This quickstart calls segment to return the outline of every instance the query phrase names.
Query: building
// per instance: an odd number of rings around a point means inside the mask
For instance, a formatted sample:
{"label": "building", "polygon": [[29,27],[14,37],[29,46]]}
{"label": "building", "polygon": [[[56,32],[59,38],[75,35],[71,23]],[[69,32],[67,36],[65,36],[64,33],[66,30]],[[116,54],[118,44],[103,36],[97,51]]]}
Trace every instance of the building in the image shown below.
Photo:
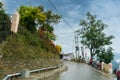
{"label": "building", "polygon": [[73,53],[69,53],[67,54],[63,54],[63,60],[70,60],[74,59],[74,54]]}

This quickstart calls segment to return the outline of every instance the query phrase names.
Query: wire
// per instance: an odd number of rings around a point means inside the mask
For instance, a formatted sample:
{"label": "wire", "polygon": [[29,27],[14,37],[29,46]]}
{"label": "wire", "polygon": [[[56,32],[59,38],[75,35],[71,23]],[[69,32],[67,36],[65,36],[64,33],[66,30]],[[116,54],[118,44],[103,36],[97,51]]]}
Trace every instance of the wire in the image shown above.
{"label": "wire", "polygon": [[72,38],[70,37],[75,35],[71,34],[70,35],[64,36],[65,35],[57,37],[57,39],[60,39],[67,38],[69,38],[67,37]]}
{"label": "wire", "polygon": [[[61,13],[59,11],[53,3],[52,1],[48,0],[48,1],[59,14],[61,15]],[[64,17],[62,17],[64,21],[69,27],[74,33],[74,31],[72,27],[67,21]]]}

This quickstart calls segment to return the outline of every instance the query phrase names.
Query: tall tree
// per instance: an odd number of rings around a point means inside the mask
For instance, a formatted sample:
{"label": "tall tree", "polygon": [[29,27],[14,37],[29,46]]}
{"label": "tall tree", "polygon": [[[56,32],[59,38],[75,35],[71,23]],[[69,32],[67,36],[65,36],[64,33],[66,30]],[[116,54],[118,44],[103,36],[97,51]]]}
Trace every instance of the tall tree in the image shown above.
{"label": "tall tree", "polygon": [[100,61],[102,61],[106,63],[110,63],[112,59],[113,61],[114,57],[112,50],[113,50],[110,46],[106,51],[105,48],[101,48],[99,53],[97,55]]}
{"label": "tall tree", "polygon": [[38,6],[39,10],[46,15],[46,19],[45,24],[52,24],[50,25],[55,24],[56,24],[60,22],[61,16],[52,12],[51,10],[45,10],[43,6]]}
{"label": "tall tree", "polygon": [[10,33],[10,20],[9,16],[5,13],[5,8],[4,10],[3,5],[1,1],[0,4],[0,42],[1,42],[6,39],[6,38]]}
{"label": "tall tree", "polygon": [[84,20],[82,20],[81,19],[80,24],[82,27],[80,31],[81,39],[82,39],[81,42],[83,45],[90,49],[91,57],[92,57],[96,54],[98,54],[102,51],[100,49],[104,47],[105,45],[109,45],[112,44],[111,39],[112,39],[115,37],[111,35],[109,36],[108,36],[102,31],[108,26],[100,20],[98,20],[97,21],[96,16],[92,15],[88,12],[86,15],[88,17]]}
{"label": "tall tree", "polygon": [[[20,25],[26,28],[30,31],[34,33],[37,29],[38,26],[42,24],[41,23],[42,23],[45,21],[46,17],[41,11],[39,8],[30,6],[21,6],[18,11],[19,11],[21,17],[20,18]],[[42,22],[40,23],[38,22]]]}
{"label": "tall tree", "polygon": [[[43,13],[46,15],[46,19],[44,23],[40,25],[39,31],[40,35],[41,36],[48,40],[55,40],[56,38],[56,36],[54,34],[54,29],[53,24],[55,24],[59,23],[59,22],[61,18],[62,17],[58,15],[49,10],[45,11],[44,8],[45,7],[39,6],[38,7],[42,12]],[[41,35],[41,33],[42,33],[42,34]],[[44,34],[43,35],[43,33],[44,33]]]}

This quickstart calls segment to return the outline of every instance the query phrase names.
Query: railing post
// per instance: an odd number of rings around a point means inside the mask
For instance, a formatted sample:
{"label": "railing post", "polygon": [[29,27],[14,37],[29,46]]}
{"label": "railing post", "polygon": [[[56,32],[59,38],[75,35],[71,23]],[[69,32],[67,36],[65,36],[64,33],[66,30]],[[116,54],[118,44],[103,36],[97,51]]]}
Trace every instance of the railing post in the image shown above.
{"label": "railing post", "polygon": [[29,69],[25,69],[21,71],[21,73],[10,74],[3,78],[2,80],[12,80],[12,78],[16,76],[17,78],[17,76],[21,76],[22,78],[26,78],[30,76],[30,73],[35,73],[36,72],[43,71],[51,69],[55,69],[59,67],[60,66],[53,66],[55,67],[50,67],[46,68],[38,69],[30,71]]}
{"label": "railing post", "polygon": [[30,76],[30,72],[29,69],[24,69],[22,72],[22,77],[26,78]]}
{"label": "railing post", "polygon": [[102,62],[101,66],[101,70],[103,70],[104,66],[104,62]]}

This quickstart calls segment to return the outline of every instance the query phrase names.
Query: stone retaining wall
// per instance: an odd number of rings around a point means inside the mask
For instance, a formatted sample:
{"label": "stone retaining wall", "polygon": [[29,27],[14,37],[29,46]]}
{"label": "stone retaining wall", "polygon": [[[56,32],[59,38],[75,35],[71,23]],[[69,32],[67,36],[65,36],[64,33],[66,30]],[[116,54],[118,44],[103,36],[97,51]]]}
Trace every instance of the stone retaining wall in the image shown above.
{"label": "stone retaining wall", "polygon": [[12,59],[14,60],[8,59],[1,59],[0,62],[0,80],[4,77],[9,74],[11,74],[15,73],[20,72],[24,69],[29,69],[30,70],[42,68],[51,66],[55,66],[60,64],[60,61],[57,59],[45,59],[41,58],[39,59],[25,60],[20,59],[22,60],[16,60]]}

